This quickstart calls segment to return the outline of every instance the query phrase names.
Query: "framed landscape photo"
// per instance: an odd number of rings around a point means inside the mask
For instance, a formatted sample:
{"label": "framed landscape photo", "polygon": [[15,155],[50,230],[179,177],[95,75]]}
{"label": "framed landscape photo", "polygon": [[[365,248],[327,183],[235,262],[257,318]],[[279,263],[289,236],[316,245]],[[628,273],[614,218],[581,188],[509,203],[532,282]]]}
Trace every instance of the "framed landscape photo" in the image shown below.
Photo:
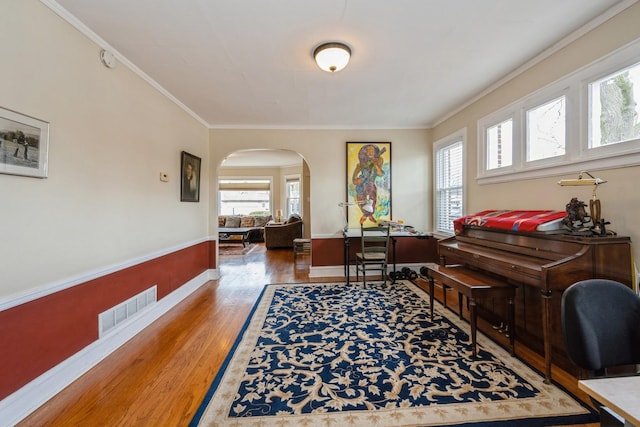
{"label": "framed landscape photo", "polygon": [[49,123],[0,107],[0,173],[43,178],[47,178],[49,131]]}
{"label": "framed landscape photo", "polygon": [[347,201],[350,205],[347,209],[347,228],[360,228],[360,224],[367,226],[372,226],[383,220],[391,221],[391,142],[347,142],[346,148],[347,170]]}
{"label": "framed landscape photo", "polygon": [[199,202],[200,184],[200,180],[201,158],[198,157],[184,151],[181,151],[181,201],[188,202]]}

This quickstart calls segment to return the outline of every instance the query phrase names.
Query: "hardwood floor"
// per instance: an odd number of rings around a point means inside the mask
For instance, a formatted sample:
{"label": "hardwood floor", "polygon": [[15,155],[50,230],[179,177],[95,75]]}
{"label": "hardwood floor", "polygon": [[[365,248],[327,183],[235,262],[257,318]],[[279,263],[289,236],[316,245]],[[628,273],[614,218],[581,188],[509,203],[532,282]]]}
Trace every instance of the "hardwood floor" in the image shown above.
{"label": "hardwood floor", "polygon": [[[247,255],[234,255],[222,257],[219,265],[220,279],[206,284],[164,316],[143,331],[20,423],[20,426],[181,426],[188,425],[237,336],[265,283],[294,283],[331,281],[336,278],[312,279],[308,278],[310,255],[300,255],[294,264],[292,250],[266,250],[262,245]],[[553,377],[570,391],[588,401],[585,395],[577,391],[577,380],[554,367]],[[543,368],[542,358],[522,346],[517,346],[518,355],[537,368]],[[454,296],[447,301],[457,301]],[[495,339],[505,339],[497,334]],[[594,427],[598,424],[584,425]]]}

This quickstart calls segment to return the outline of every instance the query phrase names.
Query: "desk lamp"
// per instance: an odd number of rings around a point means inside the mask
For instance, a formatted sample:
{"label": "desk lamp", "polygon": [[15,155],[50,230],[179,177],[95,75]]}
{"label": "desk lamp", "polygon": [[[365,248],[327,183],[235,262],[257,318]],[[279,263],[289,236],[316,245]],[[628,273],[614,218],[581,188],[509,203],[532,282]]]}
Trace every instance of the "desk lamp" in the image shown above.
{"label": "desk lamp", "polygon": [[[365,211],[371,213],[373,212],[373,201],[368,199],[364,201],[358,201],[357,203],[351,202],[341,202],[337,205],[342,208],[348,208],[348,206],[360,206]],[[348,211],[349,210],[345,209],[345,213],[343,230],[346,232],[348,228]]]}
{"label": "desk lamp", "polygon": [[[595,177],[586,171],[582,171],[577,179],[563,179],[557,182],[561,186],[586,186],[593,185],[592,199],[590,201],[589,205],[591,217],[594,225],[598,224],[601,219],[601,205],[600,201],[597,197],[597,190],[599,185],[608,182],[606,181]],[[584,178],[585,173],[590,178]]]}

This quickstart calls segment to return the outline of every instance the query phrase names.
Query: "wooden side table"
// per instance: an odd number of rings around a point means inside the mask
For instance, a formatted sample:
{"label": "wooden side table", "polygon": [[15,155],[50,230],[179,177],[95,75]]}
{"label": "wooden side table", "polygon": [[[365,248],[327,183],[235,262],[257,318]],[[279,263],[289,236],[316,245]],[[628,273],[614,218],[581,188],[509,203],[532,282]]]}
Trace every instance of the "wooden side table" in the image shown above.
{"label": "wooden side table", "polygon": [[293,240],[293,247],[294,261],[299,254],[309,254],[311,251],[311,240],[309,239],[297,238]]}

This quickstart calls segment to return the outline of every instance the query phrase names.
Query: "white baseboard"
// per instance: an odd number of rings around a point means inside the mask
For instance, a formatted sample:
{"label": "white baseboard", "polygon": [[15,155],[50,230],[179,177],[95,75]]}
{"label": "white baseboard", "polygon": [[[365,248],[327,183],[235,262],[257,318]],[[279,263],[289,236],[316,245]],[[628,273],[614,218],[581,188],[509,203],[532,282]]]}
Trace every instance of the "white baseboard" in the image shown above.
{"label": "white baseboard", "polygon": [[171,309],[204,284],[219,277],[219,272],[215,270],[207,270],[189,281],[156,303],[140,311],[139,315],[129,321],[124,322],[102,338],[95,341],[83,349],[33,380],[0,402],[0,419],[4,425],[13,426],[22,420],[104,359],[113,352]]}

